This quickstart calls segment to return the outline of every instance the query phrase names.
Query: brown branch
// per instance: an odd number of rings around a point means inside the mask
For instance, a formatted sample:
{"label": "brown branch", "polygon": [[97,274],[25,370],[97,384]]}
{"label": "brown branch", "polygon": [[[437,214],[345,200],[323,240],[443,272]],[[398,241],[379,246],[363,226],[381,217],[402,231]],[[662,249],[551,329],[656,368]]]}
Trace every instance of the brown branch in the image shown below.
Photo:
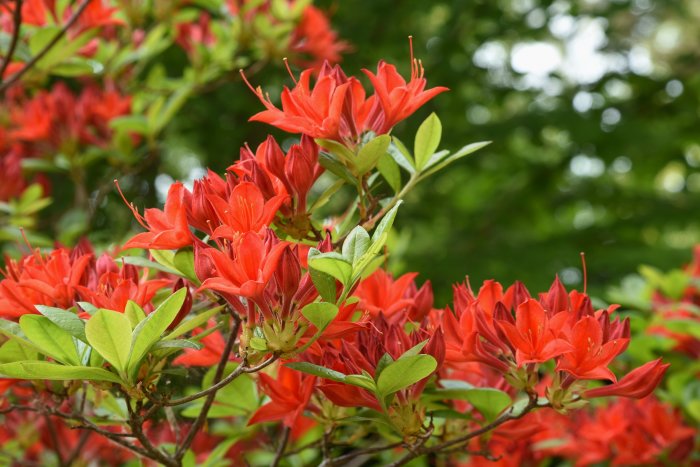
{"label": "brown branch", "polygon": [[0,94],[4,93],[8,88],[14,84],[40,60],[64,37],[68,29],[77,21],[79,17],[89,4],[91,0],[84,0],[67,21],[53,39],[49,42],[17,72],[12,75],[8,80],[1,83],[0,86]]}
{"label": "brown branch", "polygon": [[[198,416],[190,427],[183,441],[179,446],[174,457],[180,461],[192,443],[197,433],[206,420],[209,412],[216,396],[216,391],[209,393]],[[231,313],[234,322],[225,347],[217,367],[212,381],[215,385],[222,380],[223,374],[227,365],[240,329],[241,323],[241,319]]]}
{"label": "brown branch", "polygon": [[23,0],[15,0],[15,9],[13,13],[13,31],[11,41],[7,52],[0,68],[0,80],[1,80],[13,58],[19,39],[22,20],[22,11]]}
{"label": "brown branch", "polygon": [[169,401],[158,401],[156,402],[164,406],[172,406],[181,405],[203,397],[215,392],[229,384],[237,377],[244,373],[254,373],[259,371],[270,365],[279,358],[279,355],[273,354],[272,356],[258,365],[251,367],[246,366],[245,362],[237,367],[232,373],[218,383],[205,390],[203,390],[192,395]]}
{"label": "brown branch", "polygon": [[288,442],[290,435],[291,430],[289,426],[285,426],[283,430],[282,437],[279,443],[276,453],[275,457],[270,467],[278,467],[284,455],[284,452]]}

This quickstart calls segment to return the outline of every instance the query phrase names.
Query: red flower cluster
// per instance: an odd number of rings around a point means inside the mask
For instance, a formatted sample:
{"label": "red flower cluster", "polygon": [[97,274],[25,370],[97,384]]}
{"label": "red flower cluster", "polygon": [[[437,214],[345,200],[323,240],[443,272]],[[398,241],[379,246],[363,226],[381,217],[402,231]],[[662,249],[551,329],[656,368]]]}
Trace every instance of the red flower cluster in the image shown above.
{"label": "red flower cluster", "polygon": [[0,185],[0,200],[6,200],[21,193],[26,184],[21,172],[21,160],[27,158],[53,157],[57,153],[72,155],[77,153],[83,148],[94,146],[104,148],[110,143],[113,132],[108,123],[113,119],[129,113],[131,108],[131,97],[121,95],[116,89],[102,89],[90,84],[77,95],[62,83],[58,83],[49,91],[41,91],[31,97],[16,89],[6,98],[2,113],[3,121],[7,122],[6,127],[0,130],[0,167],[4,167],[8,182]]}
{"label": "red flower cluster", "polygon": [[42,305],[66,309],[73,307],[80,301],[87,301],[95,306],[123,312],[129,299],[148,311],[150,302],[156,292],[165,286],[172,283],[173,279],[148,279],[148,273],[128,264],[121,265],[111,257],[105,254],[96,259],[89,244],[82,244],[72,250],[59,248],[44,256],[38,250],[16,261],[6,258],[7,265],[2,274],[4,278],[0,283],[0,317],[16,319],[25,314],[38,313],[34,305]]}
{"label": "red flower cluster", "polygon": [[[610,319],[616,305],[604,310],[594,310],[587,295],[574,291],[567,293],[560,281],[556,279],[549,291],[534,300],[522,283],[516,283],[504,292],[501,284],[488,280],[475,297],[468,284],[455,287],[455,314],[447,311],[443,315],[448,362],[480,362],[501,373],[512,386],[532,392],[538,381],[537,365],[550,361],[555,363],[556,377],[546,394],[555,408],[565,408],[568,403],[576,404],[579,397],[595,397],[612,394],[637,398],[646,396],[656,387],[668,365],[652,362],[631,373],[618,383],[616,377],[608,367],[612,360],[626,349],[629,339],[629,320]],[[608,388],[583,392],[586,380],[607,380],[616,383]]]}
{"label": "red flower cluster", "polygon": [[288,132],[305,134],[314,138],[329,139],[354,145],[363,132],[371,131],[378,135],[388,133],[394,125],[408,117],[436,95],[447,90],[444,86],[425,90],[427,84],[421,62],[411,57],[412,65],[410,81],[406,82],[393,65],[380,61],[376,74],[364,69],[374,88],[374,95],[367,97],[364,88],[356,77],[347,77],[340,67],[324,64],[311,90],[311,70],[303,71],[293,89],[284,88],[281,98],[282,110],[278,109],[264,93],[261,88],[252,89],[267,109],[253,116],[250,120],[264,122]]}

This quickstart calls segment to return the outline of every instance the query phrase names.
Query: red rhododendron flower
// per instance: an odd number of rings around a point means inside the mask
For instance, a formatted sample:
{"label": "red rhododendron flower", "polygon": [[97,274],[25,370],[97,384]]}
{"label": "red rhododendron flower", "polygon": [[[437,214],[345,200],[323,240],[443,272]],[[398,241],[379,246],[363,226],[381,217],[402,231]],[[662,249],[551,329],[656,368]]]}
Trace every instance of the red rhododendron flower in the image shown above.
{"label": "red rhododendron flower", "polygon": [[138,248],[162,250],[177,249],[192,245],[193,241],[193,236],[189,229],[187,218],[187,213],[184,203],[185,187],[179,182],[174,182],[169,189],[163,212],[155,208],[150,208],[145,210],[144,216],[141,216],[132,204],[127,203],[140,224],[149,231],[135,235],[125,244],[123,248]]}
{"label": "red rhododendron flower", "polygon": [[214,238],[225,238],[232,240],[236,235],[248,232],[258,232],[269,226],[286,197],[285,195],[278,195],[269,200],[265,201],[260,190],[255,184],[248,182],[243,182],[234,187],[226,201],[216,195],[209,195],[207,198],[217,216],[217,220],[221,225],[214,230],[213,234]]}
{"label": "red rhododendron flower", "polygon": [[208,256],[216,269],[216,276],[207,278],[204,281],[201,288],[214,290],[234,295],[240,295],[254,300],[259,306],[263,307],[265,303],[262,296],[264,290],[276,269],[280,258],[287,243],[281,242],[269,249],[263,239],[256,232],[247,232],[226,252],[211,248],[205,249],[198,253]]}
{"label": "red rhododendron flower", "polygon": [[536,363],[543,362],[572,350],[572,346],[564,340],[558,337],[558,332],[561,328],[563,319],[567,319],[565,314],[558,314],[551,320],[547,318],[544,308],[535,300],[531,299],[518,306],[516,313],[515,325],[507,321],[499,321],[498,324],[516,350],[516,361],[519,367],[526,363]]}

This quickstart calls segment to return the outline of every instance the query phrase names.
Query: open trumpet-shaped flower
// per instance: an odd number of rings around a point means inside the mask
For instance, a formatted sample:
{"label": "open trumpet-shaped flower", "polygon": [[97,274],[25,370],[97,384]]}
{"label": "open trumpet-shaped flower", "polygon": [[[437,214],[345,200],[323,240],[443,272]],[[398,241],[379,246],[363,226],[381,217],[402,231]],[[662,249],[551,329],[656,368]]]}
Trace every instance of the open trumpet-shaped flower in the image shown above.
{"label": "open trumpet-shaped flower", "polygon": [[277,267],[286,243],[280,242],[269,249],[260,235],[254,232],[246,232],[239,241],[231,245],[227,252],[212,248],[201,250],[198,254],[206,255],[211,259],[216,271],[216,276],[205,279],[202,285],[201,289],[209,289],[249,298],[260,304],[265,287],[271,279]]}
{"label": "open trumpet-shaped flower", "polygon": [[516,350],[516,362],[519,367],[526,363],[540,363],[561,355],[572,350],[572,346],[563,339],[559,338],[557,334],[566,319],[566,314],[556,314],[551,320],[547,318],[545,311],[538,301],[530,299],[518,306],[516,313],[515,324],[504,320],[498,321],[498,325]]}
{"label": "open trumpet-shaped flower", "polygon": [[411,77],[408,83],[398,72],[395,66],[381,61],[375,74],[368,70],[363,70],[370,80],[374,88],[379,106],[370,114],[369,120],[373,131],[378,134],[387,133],[394,125],[410,116],[420,107],[437,95],[449,89],[445,87],[437,87],[425,90],[427,82],[424,76],[424,69],[419,60],[412,58]]}
{"label": "open trumpet-shaped flower", "polygon": [[578,321],[573,328],[570,342],[573,347],[571,351],[563,354],[557,366],[558,370],[567,372],[579,379],[606,379],[616,382],[616,377],[607,367],[612,360],[623,351],[629,340],[628,338],[613,339],[607,342],[603,342],[603,331],[597,319],[587,316]]}
{"label": "open trumpet-shaped flower", "polygon": [[258,232],[269,226],[282,203],[283,203],[287,195],[278,195],[266,201],[260,190],[253,182],[242,182],[232,189],[227,201],[215,195],[209,195],[208,199],[216,214],[221,225],[214,230],[213,236],[232,240],[236,235],[248,232]]}

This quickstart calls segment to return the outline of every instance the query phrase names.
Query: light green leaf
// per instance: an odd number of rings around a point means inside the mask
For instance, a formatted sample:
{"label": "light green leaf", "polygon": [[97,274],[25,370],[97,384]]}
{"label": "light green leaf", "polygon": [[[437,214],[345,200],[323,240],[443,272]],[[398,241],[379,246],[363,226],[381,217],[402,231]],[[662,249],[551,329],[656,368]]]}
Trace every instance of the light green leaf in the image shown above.
{"label": "light green leaf", "polygon": [[335,318],[339,311],[338,307],[333,303],[319,302],[315,302],[307,305],[301,311],[302,315],[317,328],[318,332],[322,332]]}
{"label": "light green leaf", "polygon": [[323,149],[337,157],[345,166],[352,166],[356,155],[345,146],[334,140],[316,139],[316,143]]}
{"label": "light green leaf", "polygon": [[284,365],[288,367],[301,372],[338,382],[345,382],[346,375],[340,372],[307,362],[291,362]]}
{"label": "light green leaf", "polygon": [[385,134],[374,138],[365,144],[360,150],[356,159],[356,172],[358,176],[362,175],[373,169],[377,164],[380,158],[386,154],[391,140],[391,136]]}
{"label": "light green leaf", "polygon": [[418,355],[428,342],[430,340],[426,339],[408,350],[402,354],[399,358],[403,358],[411,356]]}
{"label": "light green leaf", "polygon": [[154,344],[160,339],[162,335],[175,318],[183,305],[186,295],[187,289],[184,287],[178,290],[165,300],[144,320],[135,328],[131,337],[131,345],[127,369],[127,373],[133,377],[137,371],[142,360]]}
{"label": "light green leaf", "polygon": [[386,367],[379,376],[377,383],[377,391],[382,398],[394,393],[411,385],[417,382],[433,373],[437,367],[437,362],[432,356],[421,354],[401,358]]}
{"label": "light green leaf", "polygon": [[192,248],[182,248],[176,252],[173,259],[173,263],[177,270],[186,278],[198,285],[200,282],[196,275],[194,268],[194,254]]}
{"label": "light green leaf", "polygon": [[309,272],[313,283],[323,300],[330,302],[334,302],[336,299],[336,280],[330,275],[324,272],[311,268],[310,267]]}
{"label": "light green leaf", "polygon": [[441,122],[435,113],[431,113],[420,126],[416,134],[415,141],[414,152],[416,167],[419,171],[424,167],[437,148],[441,140],[442,128]]}
{"label": "light green leaf", "polygon": [[[392,226],[397,214],[399,208],[402,203],[402,200],[399,200],[393,208],[385,214],[381,221],[380,221],[372,235],[372,240],[373,244],[380,243],[380,239],[384,233],[388,233]],[[383,246],[383,242],[381,242],[381,246]]]}
{"label": "light green leaf", "polygon": [[485,417],[487,421],[492,421],[496,419],[501,412],[512,404],[512,400],[508,394],[502,391],[492,388],[474,388],[466,391],[466,399]]}
{"label": "light green leaf", "polygon": [[376,385],[373,379],[366,375],[347,375],[344,382],[352,385],[366,389],[374,393],[377,389]]}
{"label": "light green leaf", "polygon": [[144,311],[138,304],[131,300],[128,300],[125,309],[124,313],[129,320],[132,329],[136,327],[139,323],[146,319],[146,315]]}
{"label": "light green leaf", "polygon": [[358,262],[358,261],[367,251],[370,245],[370,237],[366,230],[361,226],[357,225],[349,234],[344,241],[342,248],[342,256],[349,262],[354,265]]}
{"label": "light green leaf", "polygon": [[356,185],[357,182],[353,174],[349,171],[347,167],[337,160],[334,155],[333,155],[322,152],[319,155],[319,164],[324,168],[346,182],[351,185]]}
{"label": "light green leaf", "polygon": [[173,339],[171,340],[162,340],[157,342],[152,346],[152,350],[169,349],[184,349],[188,348],[197,350],[201,350],[204,346],[200,343],[187,339]]}
{"label": "light green leaf", "polygon": [[0,346],[0,363],[10,363],[19,361],[34,360],[38,360],[38,354],[34,349],[23,344],[18,340],[9,340]]}
{"label": "light green leaf", "polygon": [[314,202],[308,210],[310,212],[316,212],[320,207],[324,206],[337,191],[346,183],[344,179],[337,180],[322,193]]}
{"label": "light green leaf", "polygon": [[393,158],[396,163],[411,174],[415,174],[415,163],[410,153],[403,143],[397,137],[392,137],[392,144],[389,146],[388,151],[389,155]]}
{"label": "light green leaf", "polygon": [[[175,269],[174,265],[166,266],[157,262],[151,261],[143,257],[137,256],[126,256],[119,258],[125,262],[124,263],[136,266],[157,270],[171,274],[180,275],[179,271]],[[153,250],[152,252],[159,250]]]}
{"label": "light green leaf", "polygon": [[312,256],[312,251],[310,249],[308,261],[309,267],[328,274],[337,279],[346,286],[350,281],[353,269],[352,265],[341,255],[337,252],[317,253]]}
{"label": "light green leaf", "polygon": [[53,380],[63,381],[74,380],[103,381],[117,383],[123,383],[115,374],[100,368],[76,366],[66,366],[54,363],[34,361],[22,361],[10,363],[0,364],[0,375],[6,377],[22,379]]}
{"label": "light green leaf", "polygon": [[89,344],[107,361],[120,373],[123,373],[126,368],[129,359],[129,355],[131,338],[131,327],[128,318],[123,314],[112,310],[100,309],[86,322],[85,331]]}
{"label": "light green leaf", "polygon": [[222,306],[218,306],[214,308],[190,317],[182,322],[171,332],[163,339],[173,339],[194,330],[196,328],[204,325],[212,318],[220,313],[225,308]]}
{"label": "light green leaf", "polygon": [[57,308],[40,305],[36,305],[35,307],[39,312],[68,333],[84,342],[87,342],[87,338],[85,334],[85,322],[77,316],[77,314],[70,311]]}
{"label": "light green leaf", "polygon": [[421,180],[435,173],[450,164],[466,156],[471,154],[484,147],[492,143],[490,141],[484,141],[470,144],[465,146],[455,153],[428,167],[425,167],[420,178]]}
{"label": "light green leaf", "polygon": [[401,188],[401,176],[399,168],[392,156],[387,153],[378,159],[377,168],[381,174],[395,193],[399,192]]}
{"label": "light green leaf", "polygon": [[20,327],[30,341],[34,343],[45,354],[65,364],[72,365],[80,365],[80,360],[72,336],[51,321],[47,317],[39,315],[27,314],[20,317]]}

